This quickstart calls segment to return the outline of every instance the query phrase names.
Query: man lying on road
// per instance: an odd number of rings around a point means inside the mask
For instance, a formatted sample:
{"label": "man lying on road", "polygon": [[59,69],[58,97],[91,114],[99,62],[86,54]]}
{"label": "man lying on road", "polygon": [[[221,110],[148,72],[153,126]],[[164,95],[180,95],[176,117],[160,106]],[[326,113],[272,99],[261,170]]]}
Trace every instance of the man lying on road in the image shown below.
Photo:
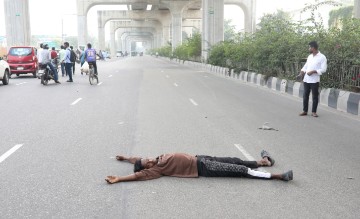
{"label": "man lying on road", "polygon": [[203,176],[204,177],[243,177],[259,179],[277,179],[285,181],[289,181],[293,179],[293,174],[292,170],[281,174],[274,174],[262,172],[252,169],[264,166],[270,166],[274,165],[275,161],[266,150],[262,150],[261,155],[262,159],[258,161],[244,161],[239,158],[223,157],[215,157],[200,155],[195,156],[182,153],[164,154],[154,159],[135,157],[115,156],[118,161],[127,161],[134,164],[134,174],[126,176],[107,176],[106,181],[110,184],[128,181],[149,180],[158,178],[162,176],[169,176],[182,177],[186,178]]}

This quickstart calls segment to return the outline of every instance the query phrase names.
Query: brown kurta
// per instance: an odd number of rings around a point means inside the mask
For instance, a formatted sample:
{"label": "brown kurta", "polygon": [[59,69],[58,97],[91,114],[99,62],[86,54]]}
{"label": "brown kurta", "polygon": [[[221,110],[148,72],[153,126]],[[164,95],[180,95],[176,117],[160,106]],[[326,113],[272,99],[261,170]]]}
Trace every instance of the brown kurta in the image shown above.
{"label": "brown kurta", "polygon": [[175,153],[171,154],[166,154],[159,156],[158,163],[154,166],[148,169],[144,169],[139,172],[135,173],[137,180],[146,180],[155,179],[164,176],[187,177],[187,178],[194,177],[198,177],[197,160],[195,156],[182,153]]}

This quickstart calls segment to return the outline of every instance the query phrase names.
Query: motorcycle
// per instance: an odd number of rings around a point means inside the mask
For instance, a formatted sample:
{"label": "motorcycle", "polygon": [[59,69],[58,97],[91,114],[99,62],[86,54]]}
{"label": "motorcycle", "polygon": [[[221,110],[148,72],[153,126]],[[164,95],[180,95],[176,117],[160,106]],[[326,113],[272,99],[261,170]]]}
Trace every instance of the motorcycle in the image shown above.
{"label": "motorcycle", "polygon": [[49,66],[46,64],[39,64],[38,77],[39,78],[41,79],[41,84],[46,85],[47,85],[49,80],[54,80],[54,74],[51,70]]}

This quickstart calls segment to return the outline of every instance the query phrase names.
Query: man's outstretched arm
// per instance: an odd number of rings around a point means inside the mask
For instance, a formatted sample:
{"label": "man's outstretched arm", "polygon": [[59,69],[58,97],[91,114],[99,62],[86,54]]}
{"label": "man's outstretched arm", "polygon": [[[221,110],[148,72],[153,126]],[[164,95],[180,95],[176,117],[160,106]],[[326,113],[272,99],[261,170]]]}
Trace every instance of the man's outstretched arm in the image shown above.
{"label": "man's outstretched arm", "polygon": [[132,175],[122,176],[108,176],[104,179],[110,184],[117,183],[119,182],[134,181],[138,180],[135,174],[130,174]]}
{"label": "man's outstretched arm", "polygon": [[128,157],[120,155],[116,156],[116,159],[120,161],[127,161],[133,164],[134,164],[136,160],[141,159],[141,157]]}

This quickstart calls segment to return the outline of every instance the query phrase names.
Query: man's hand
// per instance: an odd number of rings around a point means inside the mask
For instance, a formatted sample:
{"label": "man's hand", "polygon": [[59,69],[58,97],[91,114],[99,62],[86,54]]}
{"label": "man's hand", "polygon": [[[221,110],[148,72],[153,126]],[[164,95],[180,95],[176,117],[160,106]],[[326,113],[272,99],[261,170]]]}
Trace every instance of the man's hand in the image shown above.
{"label": "man's hand", "polygon": [[105,179],[106,182],[110,184],[116,183],[119,182],[118,179],[118,177],[114,176],[107,176]]}
{"label": "man's hand", "polygon": [[315,73],[317,72],[314,70],[313,71],[309,71],[307,74],[310,76]]}
{"label": "man's hand", "polygon": [[116,159],[120,161],[124,161],[125,160],[125,156],[118,155],[117,154]]}

